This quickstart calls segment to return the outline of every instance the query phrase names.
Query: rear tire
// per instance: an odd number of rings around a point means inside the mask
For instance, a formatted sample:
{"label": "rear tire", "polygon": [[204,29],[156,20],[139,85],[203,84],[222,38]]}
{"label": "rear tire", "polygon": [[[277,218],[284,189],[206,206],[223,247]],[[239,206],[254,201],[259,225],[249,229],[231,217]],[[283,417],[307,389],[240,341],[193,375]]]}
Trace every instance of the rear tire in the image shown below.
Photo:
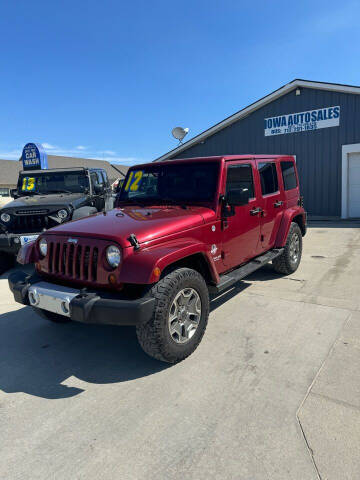
{"label": "rear tire", "polygon": [[149,294],[155,298],[155,306],[153,315],[150,321],[143,325],[137,327],[137,338],[144,351],[152,357],[165,362],[174,363],[180,362],[193,353],[199,344],[205,332],[209,314],[209,298],[208,289],[204,279],[197,271],[187,268],[179,268],[168,274],[153,286]]}
{"label": "rear tire", "polygon": [[67,323],[71,321],[72,320],[68,317],[44,310],[36,307],[32,307],[35,312],[40,316],[45,319],[54,323]]}
{"label": "rear tire", "polygon": [[273,260],[273,266],[276,272],[288,275],[296,271],[300,263],[302,254],[302,233],[300,228],[298,224],[292,221],[289,231],[286,243],[284,248],[284,252],[280,256]]}
{"label": "rear tire", "polygon": [[0,252],[0,275],[4,273],[15,265],[15,256],[4,252]]}

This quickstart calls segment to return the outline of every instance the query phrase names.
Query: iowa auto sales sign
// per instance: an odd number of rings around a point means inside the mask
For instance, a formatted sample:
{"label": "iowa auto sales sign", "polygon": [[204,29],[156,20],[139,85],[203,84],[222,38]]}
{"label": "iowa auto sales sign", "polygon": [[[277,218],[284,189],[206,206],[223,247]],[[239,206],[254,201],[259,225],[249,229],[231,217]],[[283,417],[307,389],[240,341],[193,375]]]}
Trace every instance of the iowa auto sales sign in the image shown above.
{"label": "iowa auto sales sign", "polygon": [[340,120],[340,106],[334,106],[297,113],[293,113],[275,117],[265,118],[265,124],[264,128],[265,136],[279,135],[300,132],[312,131],[318,129],[339,126]]}

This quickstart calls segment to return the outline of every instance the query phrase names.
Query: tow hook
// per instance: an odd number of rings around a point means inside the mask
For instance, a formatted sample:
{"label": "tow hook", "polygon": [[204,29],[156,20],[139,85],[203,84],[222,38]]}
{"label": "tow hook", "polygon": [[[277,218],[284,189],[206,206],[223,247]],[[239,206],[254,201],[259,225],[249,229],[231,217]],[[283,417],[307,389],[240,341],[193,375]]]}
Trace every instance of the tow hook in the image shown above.
{"label": "tow hook", "polygon": [[137,239],[135,234],[130,234],[130,237],[129,235],[128,240],[132,246],[133,246],[135,251],[139,250],[141,248],[139,243]]}

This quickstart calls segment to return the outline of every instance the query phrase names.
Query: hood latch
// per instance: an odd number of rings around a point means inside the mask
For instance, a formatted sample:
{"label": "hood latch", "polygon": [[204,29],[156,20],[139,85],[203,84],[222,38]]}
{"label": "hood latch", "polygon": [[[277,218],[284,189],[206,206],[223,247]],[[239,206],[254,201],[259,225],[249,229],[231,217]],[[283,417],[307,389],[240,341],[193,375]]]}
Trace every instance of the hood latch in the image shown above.
{"label": "hood latch", "polygon": [[130,234],[130,237],[129,235],[128,240],[132,246],[133,246],[135,251],[139,250],[141,248],[139,243],[137,239],[135,234]]}

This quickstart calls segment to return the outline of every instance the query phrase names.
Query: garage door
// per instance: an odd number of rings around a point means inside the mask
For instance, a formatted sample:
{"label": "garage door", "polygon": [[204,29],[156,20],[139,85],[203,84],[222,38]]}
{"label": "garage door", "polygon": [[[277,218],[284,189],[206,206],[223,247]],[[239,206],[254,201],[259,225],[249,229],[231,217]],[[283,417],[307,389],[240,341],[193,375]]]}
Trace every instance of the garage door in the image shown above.
{"label": "garage door", "polygon": [[349,210],[349,217],[360,217],[360,153],[353,153],[349,155]]}

